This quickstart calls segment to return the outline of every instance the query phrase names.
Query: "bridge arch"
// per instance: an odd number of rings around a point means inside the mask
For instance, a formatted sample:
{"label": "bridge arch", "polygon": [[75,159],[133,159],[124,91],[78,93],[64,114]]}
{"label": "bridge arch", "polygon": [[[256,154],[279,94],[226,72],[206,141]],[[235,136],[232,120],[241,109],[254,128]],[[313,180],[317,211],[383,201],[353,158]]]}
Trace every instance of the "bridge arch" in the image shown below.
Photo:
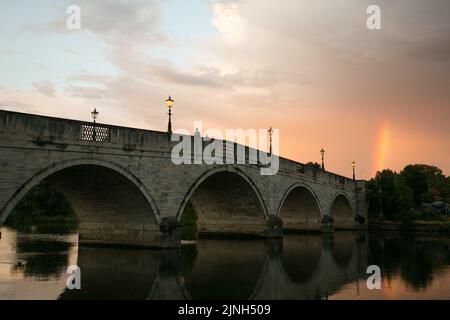
{"label": "bridge arch", "polygon": [[241,170],[233,166],[220,166],[208,170],[200,175],[193,183],[184,197],[177,214],[179,220],[190,200],[197,214],[198,219],[197,224],[199,234],[205,234],[213,233],[218,234],[242,234],[255,235],[262,234],[266,228],[266,221],[268,217],[268,211],[262,196],[253,180]]}
{"label": "bridge arch", "polygon": [[335,229],[352,229],[354,225],[354,209],[352,205],[352,202],[346,193],[340,192],[333,197],[333,201],[331,203],[328,211],[329,215],[333,220],[333,225]]}
{"label": "bridge arch", "polygon": [[283,226],[286,231],[299,231],[303,230],[314,231],[319,231],[321,227],[321,221],[320,200],[314,191],[308,186],[302,183],[295,183],[285,193],[278,207],[277,215],[283,219]]}
{"label": "bridge arch", "polygon": [[63,194],[74,210],[79,220],[79,234],[80,242],[102,244],[121,244],[145,246],[150,243],[159,223],[159,210],[145,185],[133,174],[126,168],[109,161],[94,159],[74,159],[53,164],[39,171],[35,174],[19,188],[7,202],[1,211],[0,224],[4,222],[17,204],[31,189],[45,179]]}

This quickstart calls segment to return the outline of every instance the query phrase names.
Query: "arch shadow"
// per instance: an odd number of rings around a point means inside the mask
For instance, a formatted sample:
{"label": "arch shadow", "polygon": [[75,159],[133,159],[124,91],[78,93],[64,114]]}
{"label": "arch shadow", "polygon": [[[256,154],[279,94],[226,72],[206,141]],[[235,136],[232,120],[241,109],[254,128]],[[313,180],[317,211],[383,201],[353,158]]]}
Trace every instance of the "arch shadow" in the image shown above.
{"label": "arch shadow", "polygon": [[267,220],[269,216],[268,211],[262,196],[256,185],[248,175],[238,168],[231,166],[220,166],[208,170],[202,173],[192,184],[186,193],[179,207],[177,214],[177,218],[179,221],[188,203],[190,200],[197,214],[198,230],[199,234],[221,235],[262,236],[266,229]]}
{"label": "arch shadow", "polygon": [[320,201],[318,197],[311,187],[303,183],[295,183],[285,192],[277,208],[277,216],[283,219],[284,227],[285,231],[319,231],[321,227],[321,221],[322,213],[320,209]]}
{"label": "arch shadow", "polygon": [[328,214],[333,220],[333,225],[335,229],[341,229],[346,230],[353,229],[354,227],[355,210],[351,200],[346,193],[342,192],[337,192],[333,198],[333,200],[330,204],[328,210]]}
{"label": "arch shadow", "polygon": [[231,166],[220,166],[206,171],[199,176],[194,182],[186,193],[180,206],[177,213],[177,219],[179,220],[186,206],[192,197],[194,193],[203,182],[215,174],[223,172],[228,172],[236,174],[240,177],[244,179],[252,189],[254,193],[257,197],[260,205],[263,210],[264,216],[267,219],[269,215],[267,208],[263,199],[256,185],[243,171],[238,168]]}
{"label": "arch shadow", "polygon": [[63,170],[68,168],[86,165],[87,166],[97,166],[109,169],[124,177],[134,185],[141,193],[144,197],[154,213],[154,217],[159,224],[159,210],[147,187],[133,174],[128,170],[122,166],[109,161],[94,159],[86,159],[82,158],[80,159],[69,160],[53,164],[39,171],[23,184],[13,195],[7,202],[0,212],[0,225],[4,223],[11,212],[18,203],[31,189],[39,184],[43,180]]}

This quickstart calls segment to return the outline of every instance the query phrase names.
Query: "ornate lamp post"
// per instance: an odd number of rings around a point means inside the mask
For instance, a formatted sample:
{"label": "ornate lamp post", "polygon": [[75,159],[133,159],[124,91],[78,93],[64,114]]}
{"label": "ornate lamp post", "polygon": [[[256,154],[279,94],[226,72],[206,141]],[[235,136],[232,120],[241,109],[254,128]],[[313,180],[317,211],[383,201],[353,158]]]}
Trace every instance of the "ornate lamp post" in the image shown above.
{"label": "ornate lamp post", "polygon": [[91,113],[93,120],[93,133],[92,135],[93,141],[96,141],[96,120],[99,114],[99,113],[96,109],[95,107],[94,109]]}
{"label": "ornate lamp post", "polygon": [[268,129],[269,137],[270,144],[269,147],[269,153],[271,157],[272,155],[272,139],[273,129],[271,126],[269,130]]}
{"label": "ornate lamp post", "polygon": [[353,180],[357,180],[355,178],[355,172],[356,162],[354,161],[352,162],[353,174]]}
{"label": "ornate lamp post", "polygon": [[94,125],[96,122],[96,120],[98,116],[99,112],[98,113],[95,107],[94,109],[91,113],[93,120]]}
{"label": "ornate lamp post", "polygon": [[165,99],[166,104],[169,109],[168,116],[169,114],[168,127],[168,131],[169,137],[172,133],[172,115],[171,108],[173,107],[174,101],[171,97],[170,95],[169,97],[166,101]]}
{"label": "ornate lamp post", "polygon": [[325,170],[324,162],[324,158],[325,150],[322,148],[320,152],[322,157],[322,170]]}

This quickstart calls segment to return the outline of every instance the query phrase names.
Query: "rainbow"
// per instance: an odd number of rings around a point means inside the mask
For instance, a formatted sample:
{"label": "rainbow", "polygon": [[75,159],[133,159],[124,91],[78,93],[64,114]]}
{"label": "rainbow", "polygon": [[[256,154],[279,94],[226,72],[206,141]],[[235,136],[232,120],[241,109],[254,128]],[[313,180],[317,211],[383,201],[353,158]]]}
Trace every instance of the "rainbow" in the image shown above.
{"label": "rainbow", "polygon": [[388,121],[383,121],[377,129],[374,146],[373,154],[372,167],[372,172],[374,176],[378,170],[380,171],[386,168],[386,159],[389,147],[391,127]]}

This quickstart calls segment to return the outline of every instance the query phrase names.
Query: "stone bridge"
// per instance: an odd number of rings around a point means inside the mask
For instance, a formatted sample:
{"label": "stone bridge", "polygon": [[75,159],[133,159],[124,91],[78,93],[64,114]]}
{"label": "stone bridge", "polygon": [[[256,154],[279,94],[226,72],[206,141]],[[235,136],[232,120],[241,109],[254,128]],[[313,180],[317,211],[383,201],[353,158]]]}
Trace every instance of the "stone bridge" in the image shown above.
{"label": "stone bridge", "polygon": [[[170,158],[174,144],[167,133],[91,123],[4,111],[0,111],[0,226],[5,221],[18,202],[35,186],[45,179],[62,193],[71,205],[79,219],[79,242],[86,244],[123,245],[158,247],[176,247],[180,245],[180,226],[178,222],[187,204],[191,202],[198,215],[198,230],[200,234],[241,235],[263,237],[280,237],[282,228],[286,231],[331,231],[337,229],[352,229],[365,227],[366,210],[364,181],[349,179],[320,169],[279,157],[279,169],[276,175],[261,175],[262,164],[190,164],[175,165]],[[245,147],[247,157],[252,149]]]}

